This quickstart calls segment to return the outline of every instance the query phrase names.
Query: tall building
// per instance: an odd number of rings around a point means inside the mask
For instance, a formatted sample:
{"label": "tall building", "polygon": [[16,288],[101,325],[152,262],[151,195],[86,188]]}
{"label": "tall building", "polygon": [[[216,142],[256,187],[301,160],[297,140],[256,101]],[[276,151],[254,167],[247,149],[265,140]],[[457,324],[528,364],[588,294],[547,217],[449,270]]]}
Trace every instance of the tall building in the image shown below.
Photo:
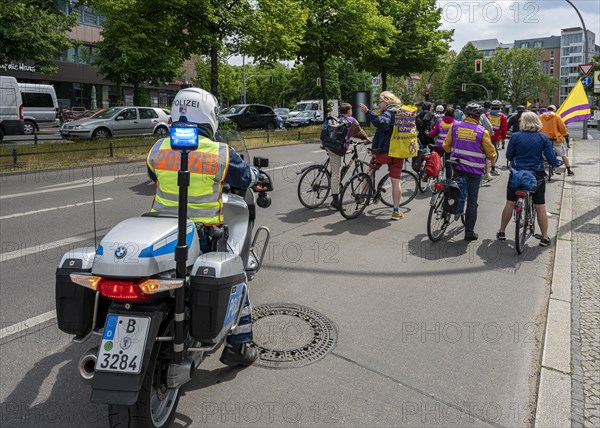
{"label": "tall building", "polygon": [[[542,72],[550,76],[558,79],[560,76],[561,40],[561,36],[549,36],[549,37],[529,39],[519,40],[515,40],[514,46],[518,48],[541,48],[545,50],[540,60],[540,65]],[[550,94],[541,93],[538,98],[529,101],[533,104],[537,104],[541,106],[545,106],[559,103],[559,89],[557,89]]]}
{"label": "tall building", "polygon": [[497,50],[504,49],[509,49],[514,45],[510,44],[501,43],[498,39],[486,39],[467,42],[470,43],[478,50],[483,53],[483,58],[491,57]]}
{"label": "tall building", "polygon": [[[559,103],[563,102],[577,82],[579,74],[579,70],[578,65],[586,62],[583,53],[584,48],[583,35],[584,33],[581,27],[561,29],[561,51],[560,74],[560,94]],[[587,61],[591,61],[594,55],[600,53],[600,47],[595,44],[595,33],[587,29],[587,44],[588,48]]]}
{"label": "tall building", "polygon": [[[40,73],[32,63],[22,63],[0,64],[0,70],[3,75],[13,76],[20,82],[27,83],[50,84],[54,86],[60,106],[67,109],[76,106],[91,108],[92,87],[96,92],[96,106],[101,107],[115,106],[120,100],[127,105],[133,105],[133,88],[124,85],[120,88],[113,83],[106,80],[98,74],[98,69],[92,64],[99,51],[96,45],[102,39],[101,32],[105,18],[96,13],[94,9],[78,4],[78,0],[56,0],[57,7],[66,14],[78,13],[78,24],[67,34],[70,39],[78,41],[78,45],[63,52],[56,60],[57,72],[52,74]],[[193,67],[188,63],[183,63],[185,74],[178,82],[167,82],[159,87],[145,86],[152,106],[170,106],[177,91],[185,84],[195,78]]]}

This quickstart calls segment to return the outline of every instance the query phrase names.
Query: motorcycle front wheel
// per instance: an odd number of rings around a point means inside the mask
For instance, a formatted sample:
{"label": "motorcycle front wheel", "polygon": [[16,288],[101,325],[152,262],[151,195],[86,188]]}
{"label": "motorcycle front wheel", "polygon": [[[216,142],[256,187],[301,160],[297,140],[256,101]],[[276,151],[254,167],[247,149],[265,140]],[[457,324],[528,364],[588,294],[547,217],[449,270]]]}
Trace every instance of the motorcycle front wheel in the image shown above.
{"label": "motorcycle front wheel", "polygon": [[157,428],[170,426],[175,414],[180,397],[181,387],[169,389],[166,385],[166,377],[169,361],[161,358],[161,347],[169,346],[171,342],[156,342],[144,378],[138,397],[138,401],[133,405],[108,405],[109,426],[122,428],[151,427]]}

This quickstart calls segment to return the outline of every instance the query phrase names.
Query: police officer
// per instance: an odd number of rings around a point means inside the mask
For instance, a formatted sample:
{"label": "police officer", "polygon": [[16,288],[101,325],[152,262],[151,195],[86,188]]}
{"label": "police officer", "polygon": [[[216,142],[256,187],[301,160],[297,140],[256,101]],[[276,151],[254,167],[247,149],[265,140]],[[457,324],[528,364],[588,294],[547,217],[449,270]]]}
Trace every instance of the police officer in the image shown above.
{"label": "police officer", "polygon": [[496,152],[488,132],[479,122],[483,109],[478,103],[469,103],[465,109],[466,119],[461,122],[455,121],[449,130],[443,145],[444,150],[453,158],[460,159],[460,164],[456,166],[457,173],[466,178],[467,188],[467,203],[465,223],[465,241],[478,240],[478,234],[474,230],[477,217],[478,195],[482,176],[486,166],[486,159],[491,161],[495,158]]}
{"label": "police officer", "polygon": [[516,113],[512,115],[508,121],[508,130],[509,130],[513,133],[519,132],[520,130],[520,123],[519,123],[522,115],[525,110],[525,106],[521,105],[518,105],[516,109]]}
{"label": "police officer", "polygon": [[[222,200],[222,191],[224,182],[235,188],[246,189],[255,184],[259,177],[258,170],[245,163],[234,150],[226,144],[213,141],[218,125],[219,106],[215,97],[205,90],[193,87],[180,90],[172,103],[172,118],[174,122],[178,121],[195,123],[199,129],[198,148],[189,154],[190,185],[188,191],[188,216],[198,225],[202,252],[209,252],[211,248],[207,232],[212,226],[223,225]],[[177,181],[179,165],[177,152],[171,148],[169,137],[157,140],[147,156],[147,164],[150,177],[156,184],[156,192],[151,211],[167,212],[177,214],[178,198],[179,191]],[[234,366],[249,366],[257,359],[257,350],[248,346],[252,339],[252,322],[250,300],[247,296],[238,326],[227,339],[227,343],[219,360],[224,364]]]}

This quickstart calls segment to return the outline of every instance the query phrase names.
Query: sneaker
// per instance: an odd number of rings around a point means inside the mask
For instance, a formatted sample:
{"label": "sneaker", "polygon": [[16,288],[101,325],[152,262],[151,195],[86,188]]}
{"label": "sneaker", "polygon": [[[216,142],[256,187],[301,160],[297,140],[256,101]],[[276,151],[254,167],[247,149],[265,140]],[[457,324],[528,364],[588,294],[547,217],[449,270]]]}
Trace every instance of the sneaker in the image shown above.
{"label": "sneaker", "polygon": [[506,238],[505,232],[497,232],[496,236],[498,240],[499,240],[503,241],[507,239]]}
{"label": "sneaker", "polygon": [[404,213],[399,211],[393,211],[392,214],[392,220],[400,220],[404,218]]}
{"label": "sneaker", "polygon": [[489,173],[488,173],[484,175],[483,178],[486,181],[492,181],[493,179],[492,175]]}
{"label": "sneaker", "polygon": [[224,349],[220,358],[220,362],[228,366],[251,366],[258,357],[258,353],[256,349],[248,346],[248,344],[239,344],[235,345],[227,344]]}
{"label": "sneaker", "polygon": [[551,241],[550,239],[542,238],[540,241],[539,246],[542,247],[547,247],[551,245]]}
{"label": "sneaker", "polygon": [[572,170],[568,170],[568,176],[574,176],[574,174]]}
{"label": "sneaker", "polygon": [[496,169],[492,171],[491,170],[491,175],[496,176],[500,176],[501,174],[501,172]]}
{"label": "sneaker", "polygon": [[478,239],[478,234],[476,233],[474,233],[470,235],[465,235],[464,240],[469,242],[470,241],[474,241]]}
{"label": "sneaker", "polygon": [[341,209],[340,208],[340,206],[339,202],[336,202],[332,200],[330,204],[330,206],[337,210]]}

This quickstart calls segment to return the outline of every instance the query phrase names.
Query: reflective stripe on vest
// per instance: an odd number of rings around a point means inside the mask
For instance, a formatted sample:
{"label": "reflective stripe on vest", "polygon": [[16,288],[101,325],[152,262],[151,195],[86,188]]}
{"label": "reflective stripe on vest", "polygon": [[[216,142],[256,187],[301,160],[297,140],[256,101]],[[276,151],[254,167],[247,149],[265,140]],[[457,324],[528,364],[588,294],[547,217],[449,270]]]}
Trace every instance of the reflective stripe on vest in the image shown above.
{"label": "reflective stripe on vest", "polygon": [[[229,149],[226,144],[214,142],[204,137],[200,137],[198,149],[189,153],[188,169],[190,173],[190,185],[188,189],[188,216],[194,221],[209,225],[223,224],[222,207],[222,183],[225,177],[229,163]],[[177,185],[177,180],[180,163],[180,152],[171,149],[170,140],[166,138],[158,141],[148,154],[147,164],[157,177],[157,188],[152,210],[177,213],[179,189]]]}
{"label": "reflective stripe on vest", "polygon": [[442,118],[438,122],[438,128],[439,132],[437,136],[436,137],[435,143],[438,148],[442,148],[443,144],[451,126],[452,126],[453,122],[449,123],[444,122]]}
{"label": "reflective stripe on vest", "polygon": [[486,162],[486,158],[481,149],[481,144],[485,130],[483,126],[466,122],[459,122],[453,127],[452,136],[452,142],[451,157],[460,159],[460,164],[456,166],[457,170],[479,175],[483,175]]}

